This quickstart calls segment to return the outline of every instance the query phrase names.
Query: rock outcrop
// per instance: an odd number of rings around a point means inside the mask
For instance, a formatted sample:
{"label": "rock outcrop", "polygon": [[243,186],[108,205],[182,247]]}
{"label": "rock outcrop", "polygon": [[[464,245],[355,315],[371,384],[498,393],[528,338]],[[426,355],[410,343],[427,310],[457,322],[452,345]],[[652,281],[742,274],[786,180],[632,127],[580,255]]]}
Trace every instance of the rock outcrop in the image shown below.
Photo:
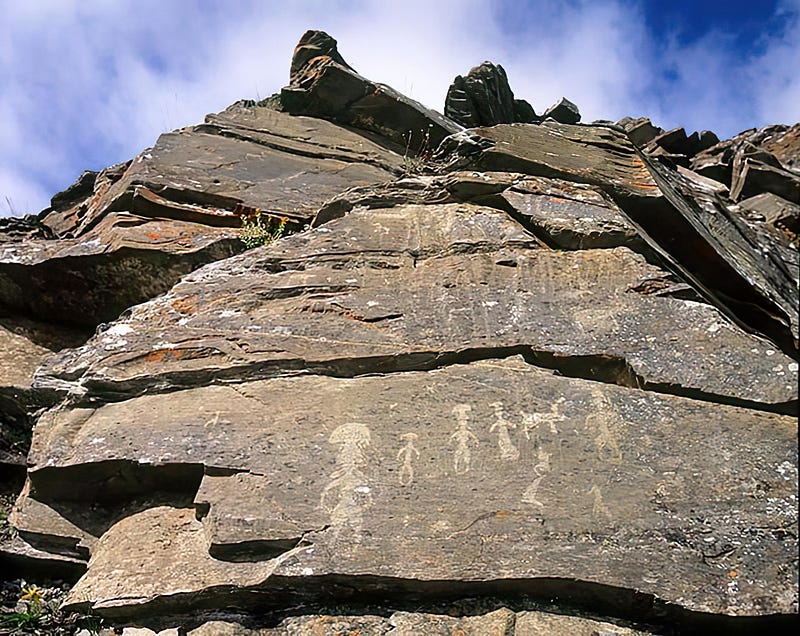
{"label": "rock outcrop", "polygon": [[445,116],[468,128],[493,125],[501,123],[536,123],[538,118],[530,104],[526,100],[515,99],[503,67],[486,62],[471,69],[466,77],[457,76],[448,90],[445,102]]}
{"label": "rock outcrop", "polygon": [[[309,30],[295,50],[289,87],[263,104],[239,103],[193,127],[165,135],[131,163],[83,176],[38,219],[15,223],[0,251],[0,302],[8,317],[0,328],[0,409],[35,429],[11,519],[18,536],[0,557],[17,568],[47,565],[77,579],[64,608],[94,614],[127,633],[250,634],[634,634],[780,631],[797,615],[798,260],[792,240],[797,204],[759,170],[796,180],[792,129],[742,133],[748,144],[658,129],[645,119],[608,123],[518,122],[503,69],[487,63],[473,70],[448,97],[450,120],[360,76],[345,62],[328,34]],[[242,214],[285,216],[298,232],[247,252],[236,242]],[[418,130],[428,131],[431,152],[410,167],[403,148]],[[743,186],[718,181],[698,167],[704,157],[725,163]]]}

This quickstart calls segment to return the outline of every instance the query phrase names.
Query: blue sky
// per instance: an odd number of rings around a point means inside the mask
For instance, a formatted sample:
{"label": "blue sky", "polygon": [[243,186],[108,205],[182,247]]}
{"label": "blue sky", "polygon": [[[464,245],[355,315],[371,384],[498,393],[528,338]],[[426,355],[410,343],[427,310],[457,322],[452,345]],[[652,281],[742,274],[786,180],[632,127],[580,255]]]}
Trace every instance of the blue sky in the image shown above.
{"label": "blue sky", "polygon": [[644,115],[665,128],[681,125],[690,130],[712,129],[723,138],[750,127],[800,121],[800,0],[696,0],[634,1],[612,0],[295,0],[0,0],[0,214],[39,212],[54,193],[69,185],[85,168],[97,169],[128,159],[154,143],[160,133],[197,122],[240,98],[263,98],[285,85],[293,46],[307,28],[322,28],[338,39],[341,53],[363,75],[390,85],[440,111],[452,77],[487,59],[504,65],[516,96],[528,99],[539,113],[563,95],[577,103],[585,121]]}

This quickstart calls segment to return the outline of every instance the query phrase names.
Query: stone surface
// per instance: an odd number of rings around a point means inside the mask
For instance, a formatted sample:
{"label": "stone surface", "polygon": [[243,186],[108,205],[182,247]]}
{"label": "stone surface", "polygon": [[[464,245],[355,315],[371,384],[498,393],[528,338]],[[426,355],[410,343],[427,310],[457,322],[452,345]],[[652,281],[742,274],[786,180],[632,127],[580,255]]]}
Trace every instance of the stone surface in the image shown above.
{"label": "stone surface", "polygon": [[82,328],[92,328],[102,322],[112,320],[128,307],[166,291],[183,275],[207,262],[227,257],[244,249],[234,228],[217,228],[181,221],[149,222],[147,218],[123,212],[106,214],[88,233],[74,239],[42,240],[0,245],[0,306],[6,311]]}
{"label": "stone surface", "polygon": [[503,67],[487,61],[471,69],[466,77],[457,76],[449,88],[446,96],[444,114],[450,119],[466,127],[490,126],[500,123],[533,123],[539,121],[531,106],[523,100],[515,100]]}
{"label": "stone surface", "polygon": [[[520,348],[574,372],[666,390],[762,404],[764,408],[790,409],[797,397],[793,362],[763,342],[732,328],[712,306],[653,295],[659,288],[670,286],[666,273],[625,248],[563,252],[534,249],[539,243],[503,212],[464,203],[355,211],[310,233],[297,234],[278,243],[201,269],[159,298],[131,309],[129,316],[93,338],[87,345],[50,359],[37,375],[37,387],[66,390],[85,403],[242,377],[263,377],[308,372],[342,375],[431,367],[449,359]],[[748,375],[729,372],[737,368],[748,368]]]}
{"label": "stone surface", "polygon": [[638,147],[641,147],[648,143],[664,132],[661,128],[653,125],[649,118],[641,117],[636,119],[626,118],[617,122],[617,125],[623,127],[632,143]]}
{"label": "stone surface", "polygon": [[727,209],[727,201],[721,200],[716,189],[683,177],[677,172],[637,151],[619,131],[605,126],[570,126],[546,123],[538,126],[504,125],[470,130],[470,136],[458,139],[451,165],[461,168],[515,171],[598,186],[616,202],[651,247],[710,301],[747,328],[770,339],[796,359],[798,338],[797,291],[793,276],[783,261],[768,244],[754,250],[759,238]]}
{"label": "stone surface", "polygon": [[[557,376],[513,359],[458,365],[439,370],[347,379],[289,378],[189,390],[107,405],[88,413],[69,444],[58,428],[76,425],[58,415],[42,426],[41,437],[53,441],[32,453],[34,487],[71,466],[88,461],[164,464],[201,463],[206,472],[196,498],[202,520],[191,510],[160,507],[135,514],[110,527],[93,550],[87,574],[73,591],[70,603],[92,602],[98,612],[141,614],[146,607],[212,607],[235,581],[246,603],[248,585],[268,590],[276,603],[281,595],[326,596],[326,579],[370,575],[376,579],[361,589],[385,593],[416,580],[408,594],[436,594],[435,581],[449,580],[451,586],[542,595],[556,593],[552,579],[574,580],[574,601],[591,602],[590,584],[635,590],[689,610],[737,615],[792,612],[797,587],[789,567],[796,555],[795,541],[784,530],[796,515],[796,430],[794,418]],[[75,496],[95,498],[90,489]]]}

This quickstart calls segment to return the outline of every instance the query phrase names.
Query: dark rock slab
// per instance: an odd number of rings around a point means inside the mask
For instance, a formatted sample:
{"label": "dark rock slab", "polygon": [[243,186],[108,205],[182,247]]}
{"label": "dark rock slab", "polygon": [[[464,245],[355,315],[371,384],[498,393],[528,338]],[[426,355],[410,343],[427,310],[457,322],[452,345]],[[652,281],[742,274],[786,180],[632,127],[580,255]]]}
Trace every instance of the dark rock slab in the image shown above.
{"label": "dark rock slab", "polygon": [[[37,386],[70,391],[76,400],[91,402],[230,379],[314,372],[341,375],[430,367],[469,356],[523,347],[554,365],[567,364],[576,373],[726,400],[742,401],[765,408],[789,409],[796,398],[796,366],[767,343],[734,328],[711,306],[653,295],[649,280],[663,280],[667,273],[625,248],[563,252],[535,249],[540,243],[504,212],[465,203],[357,210],[326,225],[199,270],[159,298],[131,309],[129,316],[101,332],[85,346],[51,360],[37,375]],[[746,376],[732,370],[747,368]]]}
{"label": "dark rock slab", "polygon": [[550,118],[560,123],[567,124],[575,124],[579,122],[581,117],[578,107],[572,102],[566,98],[562,97],[559,101],[547,108],[542,116],[542,119]]}
{"label": "dark rock slab", "polygon": [[445,116],[466,127],[490,126],[500,123],[534,123],[538,120],[531,106],[523,100],[515,100],[503,67],[487,61],[471,69],[466,77],[457,76],[449,87],[445,102]]}
{"label": "dark rock slab", "polygon": [[90,231],[75,239],[38,240],[0,244],[0,306],[4,311],[82,328],[92,328],[102,322],[112,320],[128,307],[166,291],[183,275],[204,264],[240,252],[243,248],[236,229],[211,227],[206,225],[173,220],[166,221],[121,212],[106,214]]}
{"label": "dark rock slab", "polygon": [[731,199],[735,201],[767,192],[772,193],[795,204],[800,204],[800,176],[790,171],[770,165],[764,162],[746,158],[739,165],[735,165],[734,175],[731,185]]}
{"label": "dark rock slab", "polygon": [[[595,611],[601,603],[612,615],[649,616],[628,606],[637,594],[684,621],[686,611],[748,617],[796,612],[796,578],[791,574],[798,547],[787,530],[796,519],[796,423],[793,418],[557,376],[512,358],[374,378],[286,378],[162,394],[106,405],[88,414],[69,440],[56,433],[70,418],[56,417],[43,427],[42,438],[53,440],[45,455],[34,454],[33,484],[39,471],[67,471],[70,464],[96,461],[203,462],[206,475],[197,496],[201,521],[192,509],[153,508],[117,522],[93,549],[88,572],[69,597],[109,615],[142,614],[161,609],[217,606],[236,588],[239,602],[248,605],[248,587],[270,592],[257,595],[260,604],[339,595],[337,584],[384,598],[402,592],[409,601],[472,591],[476,593],[518,593],[551,599],[555,591]],[[573,582],[570,594],[556,582]],[[46,456],[49,466],[39,466],[36,457]]]}
{"label": "dark rock slab", "polygon": [[654,162],[648,163],[670,206],[663,206],[657,217],[651,210],[634,207],[623,208],[654,244],[659,244],[681,272],[720,307],[749,328],[768,337],[790,355],[797,357],[798,327],[796,278],[775,245],[761,240],[728,205],[713,188],[706,188]]}
{"label": "dark rock slab", "polygon": [[[407,148],[410,153],[429,153],[447,136],[462,129],[457,123],[405,96],[388,86],[370,81],[359,75],[343,61],[336,47],[336,41],[324,32],[310,31],[303,36],[293,57],[290,85],[281,91],[279,100],[280,108],[289,113],[324,118],[374,133],[391,146],[398,149]],[[310,50],[307,42],[314,42]]]}

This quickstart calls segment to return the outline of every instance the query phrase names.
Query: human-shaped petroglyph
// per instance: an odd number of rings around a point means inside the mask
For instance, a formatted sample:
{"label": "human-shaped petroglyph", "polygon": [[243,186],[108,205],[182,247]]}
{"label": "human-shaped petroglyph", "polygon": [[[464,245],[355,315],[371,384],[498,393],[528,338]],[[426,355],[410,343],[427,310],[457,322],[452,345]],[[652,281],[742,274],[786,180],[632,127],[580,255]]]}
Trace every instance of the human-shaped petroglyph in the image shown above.
{"label": "human-shaped petroglyph", "polygon": [[323,490],[320,500],[321,507],[329,513],[331,525],[339,529],[350,528],[357,536],[360,532],[363,522],[363,510],[369,507],[373,500],[368,479],[362,470],[367,464],[366,449],[370,446],[371,438],[369,429],[363,424],[351,422],[340,425],[332,432],[329,438],[331,444],[341,446],[336,459],[337,468],[330,476],[330,481]]}
{"label": "human-shaped petroglyph", "polygon": [[495,410],[495,421],[490,428],[489,432],[497,431],[498,439],[498,445],[502,459],[508,461],[515,461],[519,459],[520,453],[516,446],[512,443],[508,430],[516,428],[515,424],[506,419],[502,403],[496,402],[489,405]]}
{"label": "human-shaped petroglyph", "polygon": [[611,520],[612,517],[610,512],[603,500],[601,488],[595,483],[587,493],[593,495],[593,499],[592,514],[594,518],[598,518],[604,516]]}
{"label": "human-shaped petroglyph", "polygon": [[567,419],[560,412],[560,406],[566,399],[561,397],[550,405],[550,412],[536,412],[532,413],[521,412],[523,424],[523,433],[528,440],[533,440],[534,446],[538,444],[540,426],[548,425],[550,433],[554,435],[560,434],[556,423]]}
{"label": "human-shaped petroglyph", "polygon": [[540,484],[543,478],[550,472],[551,468],[550,459],[551,453],[545,452],[543,448],[539,448],[537,454],[537,462],[533,468],[533,472],[536,477],[530,485],[525,490],[522,497],[523,502],[535,505],[539,508],[544,509],[544,504],[536,498]]}
{"label": "human-shaped petroglyph", "polygon": [[410,485],[414,479],[414,475],[413,460],[421,455],[414,445],[414,441],[418,440],[418,434],[411,432],[401,434],[401,439],[405,441],[405,445],[400,450],[397,455],[397,460],[402,462],[399,475],[401,485],[406,486]]}
{"label": "human-shaped petroglyph", "polygon": [[478,446],[480,440],[468,429],[469,415],[471,408],[469,404],[459,404],[454,407],[452,412],[457,417],[458,427],[454,433],[450,436],[450,440],[456,443],[456,448],[454,454],[454,471],[456,475],[465,474],[470,470],[471,460],[471,454],[470,445]]}
{"label": "human-shaped petroglyph", "polygon": [[591,390],[592,396],[591,412],[586,418],[586,427],[594,432],[595,436],[594,441],[598,459],[602,461],[609,461],[616,464],[621,463],[622,455],[617,436],[617,428],[622,422],[619,414],[607,398],[599,389],[594,388]]}

